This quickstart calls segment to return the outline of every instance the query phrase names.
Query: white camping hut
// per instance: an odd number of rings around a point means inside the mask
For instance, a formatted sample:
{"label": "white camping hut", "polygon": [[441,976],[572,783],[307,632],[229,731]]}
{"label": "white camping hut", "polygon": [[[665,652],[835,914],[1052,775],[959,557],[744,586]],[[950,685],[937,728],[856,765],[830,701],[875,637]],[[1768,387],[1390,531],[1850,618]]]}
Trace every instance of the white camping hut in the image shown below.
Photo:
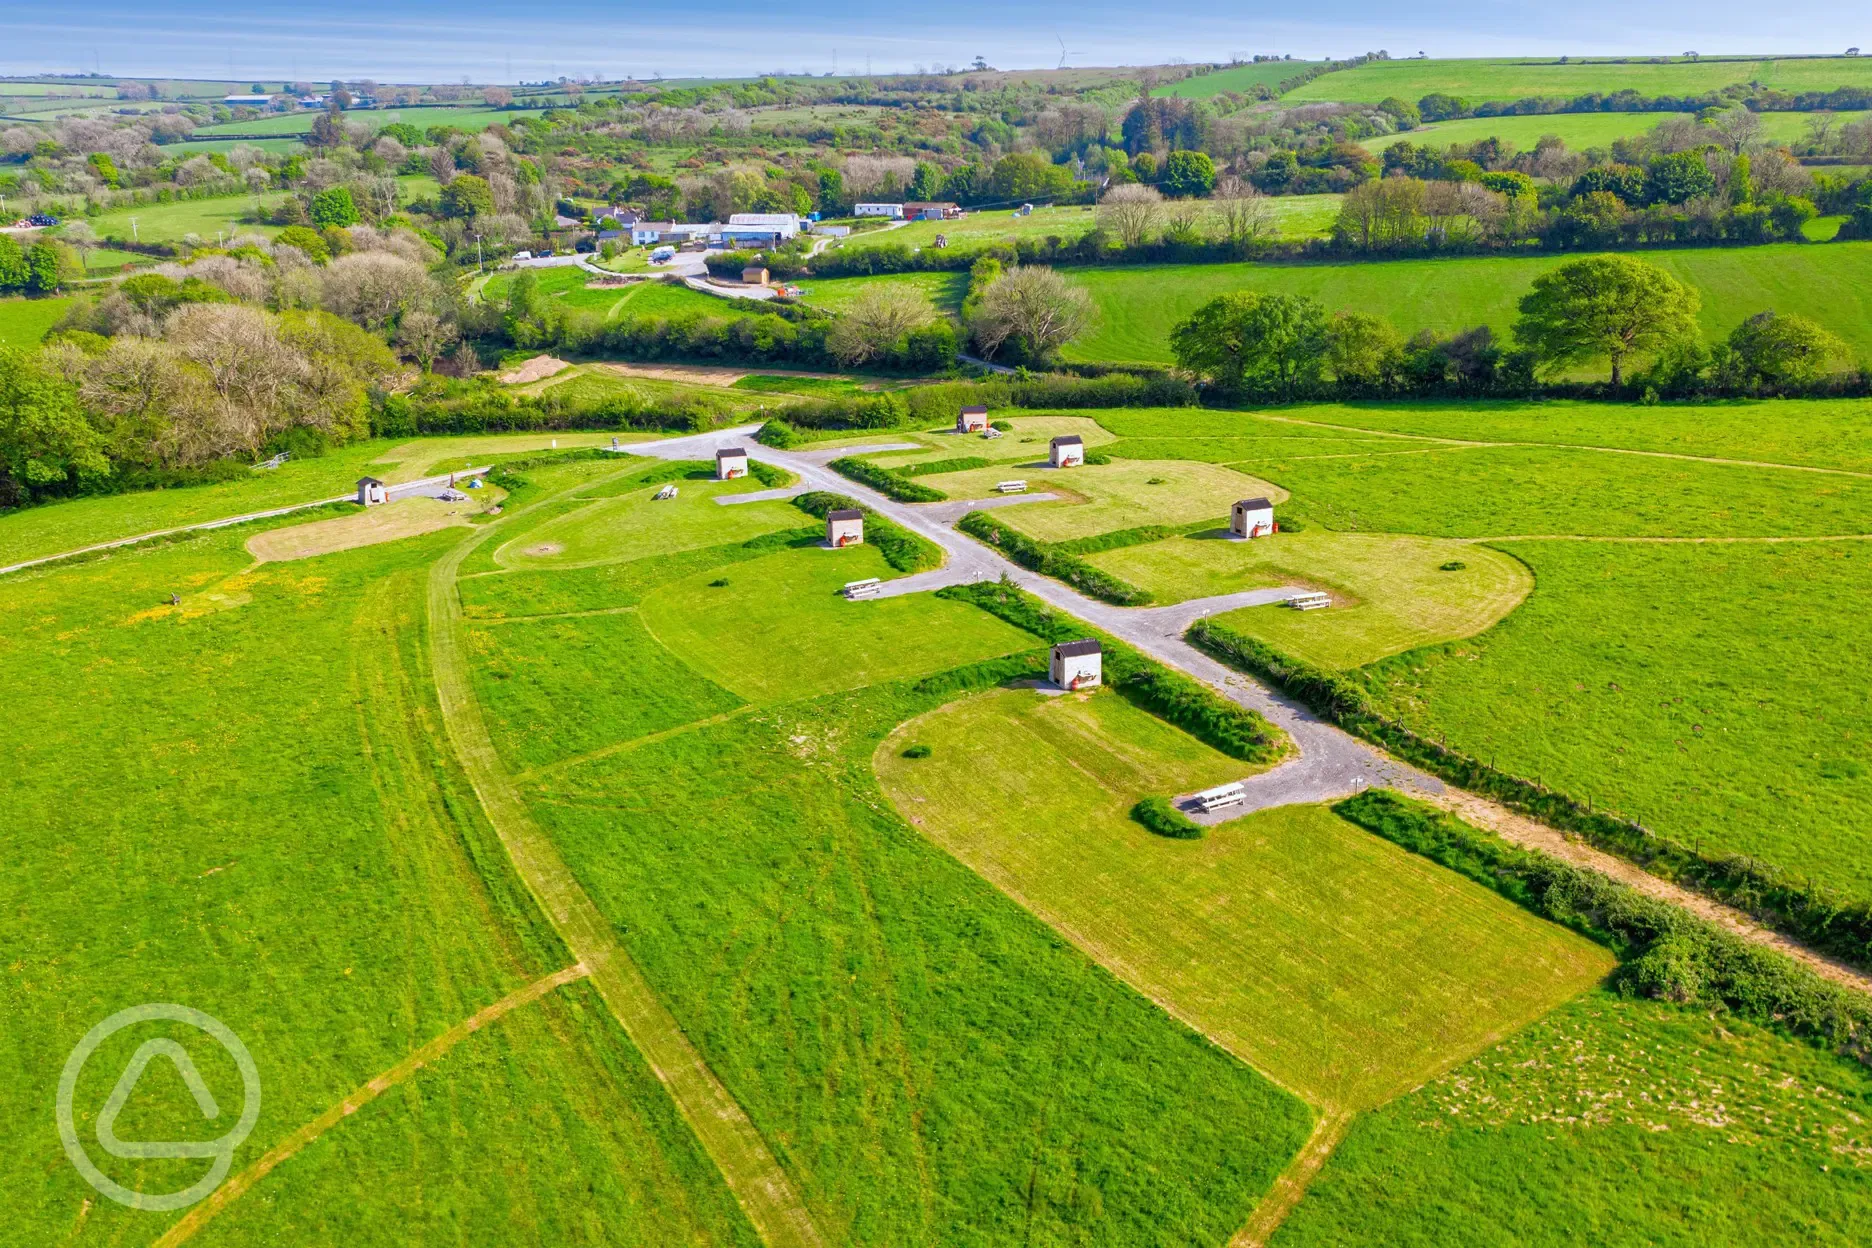
{"label": "white camping hut", "polygon": [[1050,677],[1053,683],[1063,688],[1074,690],[1099,686],[1102,682],[1102,651],[1099,641],[1089,639],[1056,644],[1051,648]]}
{"label": "white camping hut", "polygon": [[359,505],[366,506],[381,504],[388,501],[386,488],[383,482],[375,478],[366,476],[357,482],[357,501]]}
{"label": "white camping hut", "polygon": [[717,450],[716,455],[717,480],[729,480],[746,477],[749,471],[747,451],[743,448],[734,447]]}
{"label": "white camping hut", "polygon": [[1235,502],[1231,508],[1230,531],[1235,537],[1252,538],[1273,534],[1277,529],[1272,502],[1263,497],[1258,497]]}
{"label": "white camping hut", "polygon": [[989,428],[988,407],[980,405],[960,407],[956,428],[958,433],[985,433]]}
{"label": "white camping hut", "polygon": [[835,548],[863,543],[863,525],[864,513],[856,509],[838,509],[827,513],[827,544]]}
{"label": "white camping hut", "polygon": [[1084,447],[1082,438],[1078,435],[1062,435],[1050,439],[1050,464],[1056,468],[1061,468],[1084,465]]}

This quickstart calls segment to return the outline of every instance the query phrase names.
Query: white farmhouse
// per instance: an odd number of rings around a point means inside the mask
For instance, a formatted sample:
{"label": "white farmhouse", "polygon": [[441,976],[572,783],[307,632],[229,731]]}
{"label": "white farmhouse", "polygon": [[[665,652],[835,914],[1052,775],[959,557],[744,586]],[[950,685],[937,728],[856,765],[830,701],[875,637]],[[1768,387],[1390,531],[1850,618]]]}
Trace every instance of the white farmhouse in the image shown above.
{"label": "white farmhouse", "polygon": [[1102,651],[1099,641],[1087,639],[1057,644],[1052,647],[1050,663],[1050,678],[1055,685],[1070,690],[1095,687],[1102,683]]}
{"label": "white farmhouse", "polygon": [[863,511],[856,509],[837,509],[827,513],[827,544],[835,548],[863,544]]}
{"label": "white farmhouse", "polygon": [[1240,538],[1252,538],[1274,534],[1277,530],[1272,503],[1267,498],[1258,497],[1235,502],[1231,508],[1230,530],[1233,535]]}
{"label": "white farmhouse", "polygon": [[716,468],[718,480],[731,480],[748,476],[749,471],[747,451],[743,448],[733,447],[716,451]]}
{"label": "white farmhouse", "polygon": [[1082,438],[1078,435],[1062,435],[1050,439],[1050,464],[1056,468],[1063,468],[1084,465],[1084,448]]}

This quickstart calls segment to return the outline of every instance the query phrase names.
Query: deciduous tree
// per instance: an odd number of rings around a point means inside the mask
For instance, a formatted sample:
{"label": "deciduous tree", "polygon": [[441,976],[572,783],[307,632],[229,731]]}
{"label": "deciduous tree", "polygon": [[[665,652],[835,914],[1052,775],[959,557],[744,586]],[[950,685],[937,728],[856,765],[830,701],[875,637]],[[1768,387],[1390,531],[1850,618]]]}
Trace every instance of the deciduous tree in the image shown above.
{"label": "deciduous tree", "polygon": [[1285,397],[1292,397],[1301,384],[1319,377],[1328,347],[1327,318],[1323,307],[1310,297],[1239,292],[1214,299],[1173,329],[1170,344],[1178,366],[1226,390],[1240,390],[1252,379],[1272,384]]}
{"label": "deciduous tree", "polygon": [[1532,290],[1519,302],[1520,316],[1513,330],[1517,341],[1535,352],[1543,367],[1551,371],[1604,355],[1610,360],[1612,387],[1621,385],[1623,364],[1632,353],[1651,349],[1671,339],[1695,334],[1700,300],[1696,292],[1656,266],[1627,256],[1601,256],[1572,261],[1535,279]]}
{"label": "deciduous tree", "polygon": [[968,326],[978,347],[991,358],[1013,343],[1024,359],[1038,361],[1050,360],[1061,347],[1092,328],[1098,314],[1084,288],[1073,285],[1051,268],[1032,266],[1011,269],[986,288]]}

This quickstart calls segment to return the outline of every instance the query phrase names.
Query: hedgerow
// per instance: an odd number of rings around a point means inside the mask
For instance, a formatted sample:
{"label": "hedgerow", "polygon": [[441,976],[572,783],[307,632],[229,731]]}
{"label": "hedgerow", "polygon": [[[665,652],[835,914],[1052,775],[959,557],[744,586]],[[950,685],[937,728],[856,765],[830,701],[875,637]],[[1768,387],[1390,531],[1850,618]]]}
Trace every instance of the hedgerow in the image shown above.
{"label": "hedgerow", "polygon": [[831,461],[828,466],[842,475],[876,490],[896,501],[910,503],[944,501],[948,496],[941,491],[915,482],[896,472],[860,458],[847,456]]}
{"label": "hedgerow", "polygon": [[1204,829],[1178,810],[1170,800],[1162,796],[1152,795],[1139,800],[1130,811],[1131,818],[1154,833],[1174,839],[1200,839],[1204,834]]}
{"label": "hedgerow", "polygon": [[977,456],[965,456],[941,460],[909,464],[897,470],[907,476],[935,475],[970,470],[992,466],[995,461]]}
{"label": "hedgerow", "polygon": [[1872,1004],[1859,994],[1829,982],[1778,953],[1745,940],[1670,903],[1646,895],[1594,871],[1574,867],[1538,851],[1513,846],[1501,838],[1389,790],[1369,790],[1332,807],[1341,817],[1484,885],[1537,914],[1571,928],[1611,948],[1621,961],[1615,985],[1626,994],[1727,1009],[1754,1022],[1778,1028],[1872,1065]]}
{"label": "hedgerow", "polygon": [[1637,863],[1652,873],[1707,894],[1816,949],[1861,968],[1872,969],[1872,901],[1841,898],[1829,890],[1792,880],[1750,856],[1709,856],[1632,821],[1599,810],[1546,786],[1505,773],[1486,763],[1424,737],[1374,707],[1365,688],[1342,674],[1319,668],[1207,618],[1193,624],[1186,635],[1191,642],[1226,664],[1266,679],[1335,724],[1456,785],[1579,836],[1588,843]]}
{"label": "hedgerow", "polygon": [[890,565],[898,571],[912,573],[933,569],[942,565],[942,550],[933,543],[905,529],[847,496],[825,491],[808,491],[791,500],[794,506],[822,520],[831,510],[856,509],[864,513],[865,542],[876,547]]}
{"label": "hedgerow", "polygon": [[1258,713],[1219,694],[1208,685],[1153,660],[1127,644],[1092,630],[1074,618],[1058,616],[1041,602],[1005,580],[940,589],[936,596],[969,602],[1051,644],[1086,637],[1089,631],[1101,641],[1104,684],[1131,702],[1231,757],[1255,763],[1272,763],[1288,751],[1285,737]]}
{"label": "hedgerow", "polygon": [[1117,605],[1140,606],[1153,601],[1149,593],[1050,545],[1038,542],[995,520],[989,512],[975,511],[965,515],[957,525],[959,531],[992,545],[1022,566],[1066,583],[1091,596]]}
{"label": "hedgerow", "polygon": [[1053,543],[1052,549],[1060,554],[1082,555],[1102,552],[1150,543],[1227,526],[1227,517],[1178,526],[1147,525]]}

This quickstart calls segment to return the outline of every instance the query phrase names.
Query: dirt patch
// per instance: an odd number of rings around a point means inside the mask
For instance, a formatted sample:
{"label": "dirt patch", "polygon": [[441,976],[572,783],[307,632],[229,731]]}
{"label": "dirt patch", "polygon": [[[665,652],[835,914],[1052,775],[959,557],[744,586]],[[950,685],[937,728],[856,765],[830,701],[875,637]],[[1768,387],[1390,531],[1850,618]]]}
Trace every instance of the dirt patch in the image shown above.
{"label": "dirt patch", "polygon": [[435,498],[413,497],[366,509],[351,515],[271,530],[251,537],[245,546],[257,559],[268,562],[288,561],[397,540],[453,526],[466,526],[480,505],[472,503],[449,503]]}
{"label": "dirt patch", "polygon": [[728,387],[750,374],[750,370],[722,366],[626,364],[606,362],[598,367],[626,376]]}
{"label": "dirt patch", "polygon": [[556,555],[562,553],[564,548],[562,544],[554,542],[544,542],[525,548],[522,553],[530,557],[542,558]]}
{"label": "dirt patch", "polygon": [[571,367],[569,362],[550,355],[544,355],[531,358],[512,371],[501,374],[499,380],[510,385],[526,384],[543,380]]}

